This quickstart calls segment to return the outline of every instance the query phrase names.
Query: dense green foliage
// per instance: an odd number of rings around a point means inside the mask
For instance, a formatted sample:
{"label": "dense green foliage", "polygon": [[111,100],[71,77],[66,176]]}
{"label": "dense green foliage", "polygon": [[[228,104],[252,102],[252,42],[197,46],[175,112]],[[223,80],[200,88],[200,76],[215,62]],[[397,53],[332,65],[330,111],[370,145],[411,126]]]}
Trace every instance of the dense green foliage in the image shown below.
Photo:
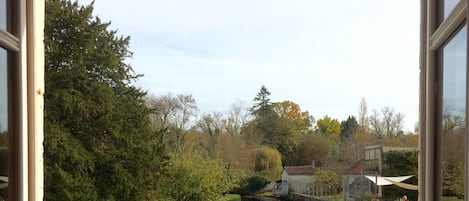
{"label": "dense green foliage", "polygon": [[302,152],[302,156],[305,161],[304,165],[305,164],[310,164],[313,160],[316,166],[321,167],[327,167],[333,164],[337,160],[333,157],[338,153],[338,149],[336,141],[329,136],[315,133],[305,136],[301,144],[299,145]]}
{"label": "dense green foliage", "polygon": [[257,193],[258,191],[262,189],[266,186],[268,182],[264,177],[255,175],[255,176],[245,178],[240,181],[240,185],[238,189],[237,187],[233,192],[244,195],[253,194]]}
{"label": "dense green foliage", "polygon": [[255,117],[260,117],[268,115],[271,111],[269,110],[272,110],[272,103],[270,100],[269,95],[271,94],[265,86],[263,85],[260,90],[256,96],[253,100],[255,102],[250,111],[251,111],[252,115],[257,116]]}
{"label": "dense green foliage", "polygon": [[315,184],[322,187],[332,189],[340,189],[342,184],[340,175],[331,170],[322,168],[319,168],[315,170]]}
{"label": "dense green foliage", "polygon": [[228,167],[219,160],[209,158],[202,155],[199,150],[187,148],[189,149],[178,150],[173,153],[169,162],[168,171],[167,175],[163,177],[159,183],[159,197],[168,201],[195,201],[216,200],[220,200],[224,194],[236,187],[236,179],[232,177],[231,173]]}
{"label": "dense green foliage", "polygon": [[250,111],[254,118],[255,118],[252,122],[253,126],[255,129],[253,134],[257,140],[258,138],[257,144],[263,144],[268,145],[277,149],[279,144],[278,141],[279,137],[282,136],[282,130],[280,118],[279,114],[274,110],[274,104],[271,102],[269,97],[270,93],[265,86],[262,86],[257,96],[253,99],[254,103]]}
{"label": "dense green foliage", "polygon": [[347,119],[347,120],[341,122],[341,126],[340,136],[342,141],[346,140],[352,136],[356,133],[359,126],[357,121],[354,116],[349,116]]}
{"label": "dense green foliage", "polygon": [[282,169],[281,155],[280,154],[277,150],[266,146],[262,146],[254,149],[255,161],[255,172],[260,175],[261,175],[268,180],[272,180],[270,181],[276,180],[280,178],[280,173]]}
{"label": "dense green foliage", "polygon": [[[413,175],[415,176],[403,182],[407,183],[417,185],[418,177],[417,179],[418,169],[418,151],[391,151],[384,154],[384,165],[381,175],[386,176],[394,176]],[[411,200],[417,200],[418,192],[404,189],[393,185],[389,186],[383,186],[383,196],[387,198],[393,198],[397,199],[405,195]]]}
{"label": "dense green foliage", "polygon": [[455,196],[458,198],[463,199],[465,195],[464,192],[464,174],[465,158],[466,154],[464,150],[466,145],[465,146],[466,131],[464,115],[458,112],[451,111],[451,108],[444,108],[443,116],[442,155],[442,169],[443,175],[442,182],[443,196]]}
{"label": "dense green foliage", "polygon": [[317,130],[321,132],[321,133],[333,135],[339,135],[341,131],[341,126],[340,122],[336,119],[333,119],[331,118],[327,115],[326,115],[321,119],[317,120],[316,125],[317,123]]}
{"label": "dense green foliage", "polygon": [[272,144],[282,155],[282,160],[285,165],[301,165],[302,163],[299,152],[298,146],[304,138],[308,133],[312,127],[313,117],[309,115],[309,111],[302,111],[299,105],[291,101],[284,101],[282,102],[278,102],[273,105],[275,112],[279,115],[279,119],[278,123],[279,131],[276,136],[272,136]]}
{"label": "dense green foliage", "polygon": [[269,97],[270,93],[265,86],[262,86],[255,98],[253,99],[254,103],[250,110],[250,111],[254,118],[246,127],[249,132],[245,132],[248,141],[255,145],[266,145],[276,149],[280,152],[285,165],[298,165],[302,162],[298,147],[302,140],[308,133],[312,127],[313,117],[309,115],[309,111],[302,111],[299,105],[291,101],[286,101],[271,103]]}
{"label": "dense green foliage", "polygon": [[92,6],[83,6],[63,0],[46,0],[45,47],[46,67],[45,80],[46,87],[45,102],[45,136],[44,143],[45,155],[45,200],[145,200],[149,198],[157,180],[159,172],[163,171],[165,160],[162,150],[160,133],[153,132],[149,125],[149,111],[144,102],[145,93],[130,84],[138,77],[124,60],[132,54],[128,50],[129,38],[116,36],[116,31],[109,31],[109,23],[104,23],[98,18],[92,16]]}
{"label": "dense green foliage", "polygon": [[444,195],[448,195],[455,196],[460,199],[463,199],[465,195],[464,192],[464,166],[462,165],[455,165],[448,163],[444,163],[446,164],[443,164],[444,171],[443,176],[443,193]]}

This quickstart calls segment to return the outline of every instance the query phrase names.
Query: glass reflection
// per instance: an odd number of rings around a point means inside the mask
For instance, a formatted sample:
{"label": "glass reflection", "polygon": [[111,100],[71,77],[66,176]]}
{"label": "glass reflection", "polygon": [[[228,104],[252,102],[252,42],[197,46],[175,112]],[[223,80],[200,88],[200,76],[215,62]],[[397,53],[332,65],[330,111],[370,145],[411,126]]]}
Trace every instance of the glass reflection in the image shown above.
{"label": "glass reflection", "polygon": [[7,84],[7,52],[4,48],[0,48],[0,200],[8,200],[8,194],[7,190],[8,186],[8,143],[7,139],[8,133],[8,119]]}
{"label": "glass reflection", "polygon": [[460,0],[444,0],[444,18],[447,18],[448,16],[451,12],[456,6],[459,1]]}
{"label": "glass reflection", "polygon": [[6,25],[7,27],[7,19],[6,4],[7,4],[6,0],[0,0],[0,29],[6,30],[7,29]]}
{"label": "glass reflection", "polygon": [[466,89],[466,51],[467,27],[463,27],[447,45],[443,48],[443,96],[442,139],[442,171],[443,181],[442,183],[443,197],[453,197],[454,200],[458,199],[463,200],[464,194],[464,186],[465,140],[465,129]]}

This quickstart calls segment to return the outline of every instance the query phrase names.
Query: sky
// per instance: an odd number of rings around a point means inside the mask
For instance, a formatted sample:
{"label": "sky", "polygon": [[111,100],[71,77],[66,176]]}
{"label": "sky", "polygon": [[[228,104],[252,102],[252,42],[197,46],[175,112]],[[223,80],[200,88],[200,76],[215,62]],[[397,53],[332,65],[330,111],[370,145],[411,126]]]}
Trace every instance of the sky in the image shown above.
{"label": "sky", "polygon": [[5,49],[0,48],[0,100],[0,132],[7,131],[8,129],[8,112],[7,91],[7,67],[6,69],[7,62],[6,64],[7,53]]}
{"label": "sky", "polygon": [[[105,21],[111,21],[111,29],[118,30],[118,34],[131,37],[130,50],[135,54],[129,62],[137,73],[145,74],[134,84],[158,97],[169,92],[176,94],[191,94],[196,99],[200,114],[216,112],[227,112],[232,104],[239,100],[249,105],[264,84],[271,93],[270,99],[274,102],[290,100],[300,105],[302,111],[307,110],[316,120],[327,115],[340,121],[344,120],[350,115],[358,116],[358,108],[362,96],[367,101],[369,115],[373,109],[379,110],[383,107],[388,106],[405,115],[405,130],[413,131],[418,120],[419,1],[415,0],[273,0],[137,0],[129,1],[95,0],[94,13]],[[90,0],[78,0],[82,4],[90,4]]]}
{"label": "sky", "polygon": [[[7,80],[6,73],[7,75],[6,62],[7,54],[5,49],[1,48],[0,49],[0,132],[2,132],[8,130],[8,114],[7,91]],[[6,20],[5,14],[6,16],[6,8],[4,4],[0,2],[0,29],[5,29],[6,25],[5,18]]]}

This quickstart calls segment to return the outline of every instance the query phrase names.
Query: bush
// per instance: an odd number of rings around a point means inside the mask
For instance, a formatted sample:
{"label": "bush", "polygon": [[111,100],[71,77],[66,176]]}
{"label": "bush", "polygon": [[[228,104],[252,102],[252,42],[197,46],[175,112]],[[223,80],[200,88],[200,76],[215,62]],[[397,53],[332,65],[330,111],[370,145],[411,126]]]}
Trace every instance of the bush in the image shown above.
{"label": "bush", "polygon": [[315,173],[316,182],[315,183],[316,185],[336,190],[340,189],[342,182],[341,184],[341,179],[339,175],[336,173],[334,171],[322,168],[318,168]]}
{"label": "bush", "polygon": [[362,193],[360,200],[365,201],[373,201],[375,200],[375,196],[371,193],[364,193],[363,195]]}
{"label": "bush", "polygon": [[254,194],[261,190],[262,189],[266,186],[268,182],[264,177],[258,176],[254,176],[246,178],[242,180],[241,180],[239,188],[234,190],[234,193],[241,194],[241,195]]}
{"label": "bush", "polygon": [[199,150],[188,148],[184,149],[178,150],[171,156],[168,167],[167,175],[164,176],[160,182],[158,195],[161,200],[171,201],[176,200],[180,201],[185,200],[195,201],[216,200],[222,199],[223,194],[229,191],[233,188],[237,187],[236,182],[231,176],[230,170],[219,160],[206,157]]}

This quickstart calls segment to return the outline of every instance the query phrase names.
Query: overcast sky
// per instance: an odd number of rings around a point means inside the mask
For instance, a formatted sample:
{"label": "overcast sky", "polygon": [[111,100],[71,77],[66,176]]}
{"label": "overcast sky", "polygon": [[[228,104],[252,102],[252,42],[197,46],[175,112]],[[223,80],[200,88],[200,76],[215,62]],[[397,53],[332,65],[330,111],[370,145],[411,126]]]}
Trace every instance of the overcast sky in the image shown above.
{"label": "overcast sky", "polygon": [[[129,61],[137,73],[146,74],[135,84],[157,96],[171,92],[175,94],[191,94],[195,97],[201,113],[224,112],[238,99],[250,104],[262,85],[266,86],[271,93],[271,100],[275,102],[289,100],[299,104],[303,110],[308,110],[317,120],[327,114],[342,121],[350,115],[357,116],[360,99],[365,96],[369,111],[387,106],[405,114],[405,130],[413,130],[418,120],[418,65],[419,1],[415,0],[243,0],[137,0],[129,1],[95,0],[95,14],[105,21],[112,21],[111,28],[118,29],[119,34],[131,36],[130,50],[134,52],[134,57]],[[89,4],[89,0],[81,0],[80,3]]]}

